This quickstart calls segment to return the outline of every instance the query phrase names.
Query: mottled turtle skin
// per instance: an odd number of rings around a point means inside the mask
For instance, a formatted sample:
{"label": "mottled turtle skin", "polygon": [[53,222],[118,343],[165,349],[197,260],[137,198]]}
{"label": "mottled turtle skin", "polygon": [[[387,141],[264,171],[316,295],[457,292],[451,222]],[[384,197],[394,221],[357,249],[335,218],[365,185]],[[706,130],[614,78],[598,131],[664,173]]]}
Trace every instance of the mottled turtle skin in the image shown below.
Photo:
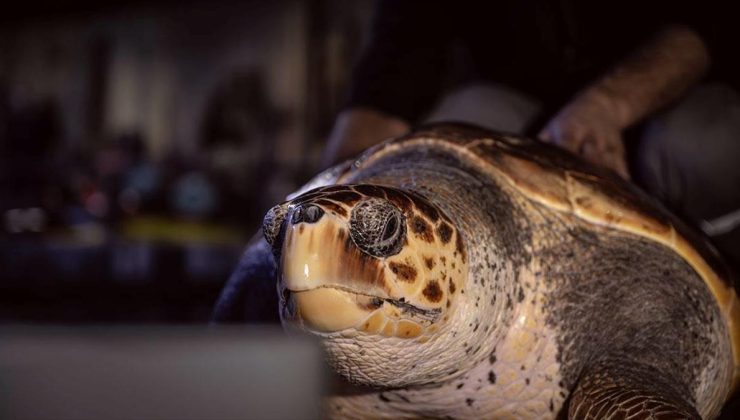
{"label": "mottled turtle skin", "polygon": [[345,378],[366,388],[327,398],[328,415],[338,418],[693,418],[715,418],[738,381],[740,308],[728,273],[710,246],[633,186],[558,149],[525,138],[494,133],[468,126],[446,124],[429,126],[371,149],[355,161],[326,171],[287,202],[273,208],[265,218],[264,232],[278,263],[276,278],[284,326],[321,336],[332,367]]}

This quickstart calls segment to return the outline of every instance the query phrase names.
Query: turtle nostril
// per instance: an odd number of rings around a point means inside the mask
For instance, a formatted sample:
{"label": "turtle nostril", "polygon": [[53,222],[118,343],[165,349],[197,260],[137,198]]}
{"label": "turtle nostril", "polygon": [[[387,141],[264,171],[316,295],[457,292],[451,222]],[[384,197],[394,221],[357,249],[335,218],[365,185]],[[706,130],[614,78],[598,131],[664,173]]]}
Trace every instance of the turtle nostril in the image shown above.
{"label": "turtle nostril", "polygon": [[294,225],[302,222],[309,223],[316,223],[323,216],[324,212],[321,208],[315,205],[303,205],[295,208],[291,217],[291,221]]}

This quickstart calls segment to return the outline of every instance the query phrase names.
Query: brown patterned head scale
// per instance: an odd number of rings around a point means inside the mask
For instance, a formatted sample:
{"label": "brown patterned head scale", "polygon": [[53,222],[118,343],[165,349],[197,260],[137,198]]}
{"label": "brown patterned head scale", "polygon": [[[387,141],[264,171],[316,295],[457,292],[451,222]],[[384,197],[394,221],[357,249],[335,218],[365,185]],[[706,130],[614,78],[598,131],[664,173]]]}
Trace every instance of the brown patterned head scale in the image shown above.
{"label": "brown patterned head scale", "polygon": [[272,246],[279,264],[279,289],[283,322],[322,334],[369,334],[426,341],[446,320],[467,277],[467,264],[462,239],[450,218],[424,197],[411,192],[389,187],[369,185],[336,185],[313,190],[271,209],[266,216],[263,227],[266,239]]}

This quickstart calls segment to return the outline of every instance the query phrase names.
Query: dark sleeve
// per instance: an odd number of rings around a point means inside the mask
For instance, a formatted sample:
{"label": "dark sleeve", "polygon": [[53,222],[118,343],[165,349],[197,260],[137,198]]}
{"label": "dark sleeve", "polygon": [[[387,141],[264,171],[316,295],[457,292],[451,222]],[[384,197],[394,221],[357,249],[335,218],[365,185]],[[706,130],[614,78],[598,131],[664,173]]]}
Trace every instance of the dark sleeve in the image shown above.
{"label": "dark sleeve", "polygon": [[213,323],[280,323],[276,279],[276,267],[270,246],[262,237],[261,230],[250,242],[237,267],[229,278],[216,303],[212,319]]}
{"label": "dark sleeve", "polygon": [[450,26],[456,23],[451,14],[455,8],[446,2],[401,0],[382,0],[377,3],[369,37],[369,41],[354,69],[347,103],[347,107],[367,106],[404,119],[413,123],[433,106],[440,95],[447,65],[451,31]]}

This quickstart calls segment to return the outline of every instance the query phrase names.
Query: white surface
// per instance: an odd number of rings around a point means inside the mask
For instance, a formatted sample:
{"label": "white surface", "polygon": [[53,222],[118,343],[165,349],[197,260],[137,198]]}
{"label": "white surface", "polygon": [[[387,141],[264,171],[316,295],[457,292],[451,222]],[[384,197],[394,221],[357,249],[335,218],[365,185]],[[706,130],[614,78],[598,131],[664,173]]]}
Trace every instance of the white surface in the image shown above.
{"label": "white surface", "polygon": [[0,329],[0,418],[5,419],[227,419],[296,419],[321,417],[320,402],[325,384],[319,347],[311,341],[286,337],[280,330],[215,330],[211,328],[191,329],[182,327],[134,328],[15,328]]}

